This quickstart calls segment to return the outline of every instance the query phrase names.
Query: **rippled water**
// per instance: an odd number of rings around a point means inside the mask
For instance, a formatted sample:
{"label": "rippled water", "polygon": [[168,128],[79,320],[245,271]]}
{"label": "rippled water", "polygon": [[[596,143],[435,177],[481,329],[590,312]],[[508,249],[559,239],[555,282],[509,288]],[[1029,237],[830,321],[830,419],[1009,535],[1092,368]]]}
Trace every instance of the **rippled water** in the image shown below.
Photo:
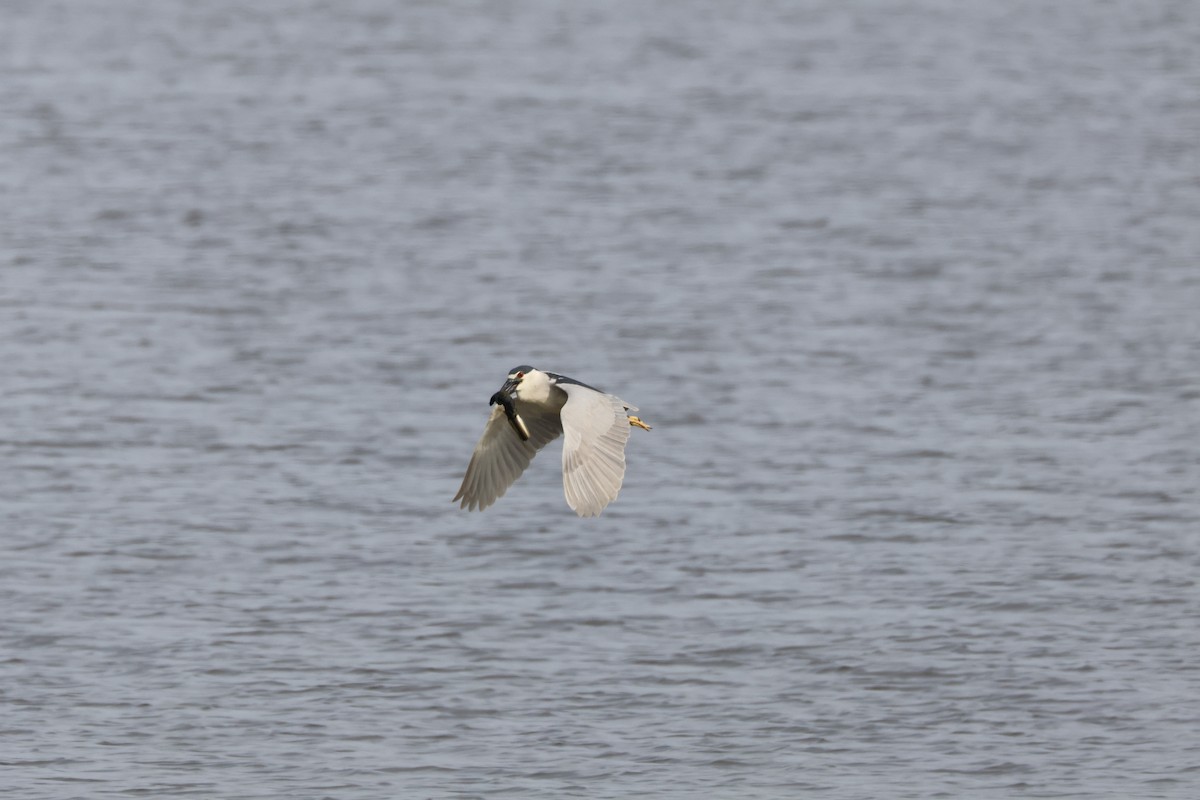
{"label": "rippled water", "polygon": [[[1200,122],[1197,5],[1178,3],[727,3],[47,2],[0,6],[0,193],[5,205],[0,251],[0,782],[12,797],[719,797],[1195,797],[1200,783],[1200,451]],[[557,444],[486,514],[466,514],[450,502],[497,387],[511,365],[527,362],[599,385],[639,406],[654,432],[633,431],[625,490],[600,520],[578,520],[562,500]]]}

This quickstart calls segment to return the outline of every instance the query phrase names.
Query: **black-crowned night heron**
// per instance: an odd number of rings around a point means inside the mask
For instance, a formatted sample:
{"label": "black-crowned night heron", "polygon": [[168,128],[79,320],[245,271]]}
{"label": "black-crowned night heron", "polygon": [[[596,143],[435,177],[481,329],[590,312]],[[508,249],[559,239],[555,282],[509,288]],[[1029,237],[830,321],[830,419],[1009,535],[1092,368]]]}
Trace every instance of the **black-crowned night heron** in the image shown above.
{"label": "black-crowned night heron", "polygon": [[489,404],[496,406],[475,449],[455,501],[461,500],[461,507],[481,511],[496,502],[518,478],[541,448],[563,433],[563,484],[567,504],[582,517],[596,516],[618,496],[626,469],[624,451],[632,426],[651,429],[637,417],[627,413],[638,409],[612,395],[567,377],[523,365],[512,369],[500,390],[493,395]]}

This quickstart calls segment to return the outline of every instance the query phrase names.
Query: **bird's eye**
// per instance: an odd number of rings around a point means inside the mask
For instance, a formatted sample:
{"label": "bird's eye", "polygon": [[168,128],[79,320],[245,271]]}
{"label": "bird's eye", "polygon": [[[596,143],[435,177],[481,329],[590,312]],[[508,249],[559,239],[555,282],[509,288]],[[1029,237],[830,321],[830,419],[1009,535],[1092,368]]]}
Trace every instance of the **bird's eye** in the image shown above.
{"label": "bird's eye", "polygon": [[524,377],[524,373],[519,371],[520,372],[517,372],[515,378],[520,379]]}

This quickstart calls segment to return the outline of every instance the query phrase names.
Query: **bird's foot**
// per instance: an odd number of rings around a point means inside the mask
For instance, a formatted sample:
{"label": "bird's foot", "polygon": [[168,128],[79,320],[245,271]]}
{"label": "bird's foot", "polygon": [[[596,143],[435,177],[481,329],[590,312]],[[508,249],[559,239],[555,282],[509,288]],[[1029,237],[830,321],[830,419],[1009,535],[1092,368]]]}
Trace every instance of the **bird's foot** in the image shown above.
{"label": "bird's foot", "polygon": [[628,418],[631,426],[635,426],[648,431],[653,428],[642,421],[639,417],[635,416],[629,416]]}

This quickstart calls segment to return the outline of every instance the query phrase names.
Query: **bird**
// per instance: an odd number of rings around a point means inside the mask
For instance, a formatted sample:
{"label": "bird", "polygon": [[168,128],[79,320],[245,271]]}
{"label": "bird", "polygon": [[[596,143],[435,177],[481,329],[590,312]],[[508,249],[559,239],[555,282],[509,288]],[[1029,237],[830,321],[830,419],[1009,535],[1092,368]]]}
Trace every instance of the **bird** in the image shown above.
{"label": "bird", "polygon": [[626,467],[624,450],[634,426],[648,431],[652,428],[632,413],[638,409],[615,396],[571,378],[523,365],[513,368],[499,391],[493,394],[488,405],[495,406],[474,451],[454,501],[461,501],[460,509],[484,510],[505,494],[543,447],[563,434],[563,483],[566,502],[580,517],[596,517],[619,495]]}

